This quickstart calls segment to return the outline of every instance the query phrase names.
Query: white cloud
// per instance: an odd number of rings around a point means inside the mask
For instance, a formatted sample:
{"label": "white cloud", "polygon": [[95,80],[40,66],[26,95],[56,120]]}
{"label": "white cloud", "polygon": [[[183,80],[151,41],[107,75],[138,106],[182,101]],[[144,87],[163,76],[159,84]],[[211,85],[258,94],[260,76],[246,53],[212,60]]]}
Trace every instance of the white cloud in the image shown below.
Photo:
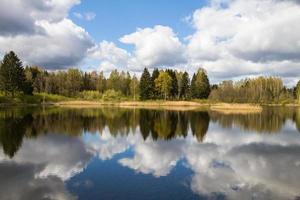
{"label": "white cloud", "polygon": [[186,62],[185,47],[180,41],[176,35],[170,27],[162,26],[159,25],[152,28],[139,29],[135,32],[128,35],[125,35],[119,39],[121,43],[128,44],[134,44],[134,53],[132,54],[124,49],[117,47],[114,43],[106,41],[102,41],[99,45],[90,50],[90,56],[91,58],[100,60],[100,70],[106,71],[110,71],[114,69],[128,70],[138,72],[142,71],[144,67],[154,68],[155,67],[173,67],[177,66]]}
{"label": "white cloud", "polygon": [[281,1],[265,0],[241,1],[243,0],[227,1],[212,1],[210,5],[194,12],[192,22],[196,32],[188,37],[188,49],[189,61],[191,65],[199,66],[204,66],[212,77],[216,77],[233,78],[237,76],[258,75],[262,74],[271,75],[280,75],[287,80],[292,78],[295,79],[300,76],[299,67],[300,59],[299,54],[300,48],[299,44],[300,38],[300,26],[297,25],[300,20],[300,7],[293,1]]}
{"label": "white cloud", "polygon": [[77,12],[74,12],[73,14],[76,18],[81,19],[85,19],[86,21],[90,21],[94,19],[95,19],[96,15],[94,12],[86,12],[82,14]]}
{"label": "white cloud", "polygon": [[24,1],[19,0],[13,1],[4,0],[1,4],[0,24],[0,50],[1,54],[12,50],[16,52],[26,64],[30,64],[39,65],[48,69],[55,69],[64,68],[76,65],[86,56],[87,50],[93,46],[94,44],[88,33],[82,28],[73,23],[70,19],[66,18],[68,15],[69,9],[80,2],[79,0],[68,0],[64,1],[56,0],[45,0],[41,1],[36,0]]}
{"label": "white cloud", "polygon": [[[86,58],[88,49],[92,48],[89,52],[87,60],[91,57],[93,67],[97,62],[97,69],[103,70],[107,72],[115,68],[139,72],[145,67],[170,67],[183,70],[193,73],[198,67],[203,67],[207,70],[212,82],[214,83],[224,79],[234,79],[248,76],[267,75],[281,76],[288,85],[292,86],[300,76],[300,26],[298,26],[300,19],[300,6],[299,1],[295,0],[284,1],[280,0],[254,0],[250,1],[236,0],[211,0],[208,5],[197,10],[184,19],[195,28],[195,32],[186,37],[184,44],[171,27],[159,25],[152,27],[138,29],[134,32],[123,36],[119,40],[126,45],[133,45],[132,52],[127,49],[122,49],[114,43],[107,41],[103,41],[96,45],[93,40],[85,30],[72,22],[68,17],[69,11],[74,5],[79,4],[81,0],[31,0],[27,1],[17,0],[12,1],[2,0],[0,10],[0,55],[11,50],[15,50],[26,63],[41,65],[49,69],[65,68],[79,64]],[[72,13],[75,17],[86,20],[93,20],[97,15],[92,12]]]}
{"label": "white cloud", "polygon": [[184,46],[170,27],[162,26],[158,25],[153,28],[137,29],[137,31],[128,35],[123,36],[120,41],[126,44],[131,44],[135,45],[135,55],[138,62],[145,66],[151,67],[156,66],[172,66],[181,63],[185,62]]}
{"label": "white cloud", "polygon": [[[89,161],[91,159],[92,155],[86,148],[83,142],[76,138],[70,138],[66,136],[62,135],[50,134],[50,135],[38,137],[36,140],[23,140],[22,147],[14,157],[13,161],[18,164],[23,164],[30,163],[30,164],[43,166],[35,175],[35,177],[44,178],[51,176],[55,176],[60,178],[62,180],[67,180],[76,174],[82,171]],[[0,162],[9,161],[9,160],[1,151],[0,156]]]}
{"label": "white cloud", "polygon": [[93,59],[101,61],[99,70],[106,71],[104,72],[109,72],[114,69],[122,69],[127,70],[130,68],[130,64],[133,60],[132,56],[125,50],[116,46],[113,42],[103,41],[101,43],[95,46],[91,49],[89,51],[89,57]]}

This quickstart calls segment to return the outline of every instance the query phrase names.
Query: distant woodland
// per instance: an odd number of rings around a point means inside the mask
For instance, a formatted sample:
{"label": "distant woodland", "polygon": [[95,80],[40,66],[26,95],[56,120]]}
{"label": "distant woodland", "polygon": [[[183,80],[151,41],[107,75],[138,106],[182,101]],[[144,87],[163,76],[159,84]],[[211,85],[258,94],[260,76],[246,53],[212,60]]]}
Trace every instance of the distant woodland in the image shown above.
{"label": "distant woodland", "polygon": [[145,68],[140,78],[133,76],[128,72],[113,70],[108,77],[105,77],[103,72],[84,72],[77,69],[72,69],[56,71],[48,71],[36,66],[27,66],[24,68],[22,62],[15,53],[12,51],[5,55],[0,64],[0,97],[5,98],[5,97],[14,98],[17,96],[34,96],[40,94],[62,96],[68,98],[73,98],[93,100],[187,100],[205,99],[216,102],[241,103],[293,103],[300,102],[300,80],[293,88],[287,88],[283,83],[282,79],[278,77],[268,77],[262,76],[255,78],[248,78],[234,82],[230,80],[226,80],[216,85],[210,83],[209,78],[205,70],[200,68],[190,77],[188,73],[171,69],[161,70],[155,68],[151,74],[147,68]]}

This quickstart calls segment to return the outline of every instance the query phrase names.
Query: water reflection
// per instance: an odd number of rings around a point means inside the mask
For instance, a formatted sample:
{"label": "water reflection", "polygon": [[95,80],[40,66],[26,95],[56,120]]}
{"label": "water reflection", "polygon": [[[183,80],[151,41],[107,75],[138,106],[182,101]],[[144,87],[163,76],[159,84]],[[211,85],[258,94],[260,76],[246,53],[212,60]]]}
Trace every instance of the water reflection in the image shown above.
{"label": "water reflection", "polygon": [[[127,183],[135,184],[133,176],[151,175],[155,180],[159,180],[163,177],[174,177],[177,171],[191,170],[192,176],[182,175],[191,193],[198,195],[189,198],[268,199],[293,199],[300,195],[298,188],[300,188],[300,108],[292,109],[282,108],[266,109],[261,113],[253,114],[223,114],[211,111],[179,111],[111,108],[107,107],[99,109],[82,109],[36,108],[4,109],[0,110],[0,144],[3,150],[0,154],[0,175],[4,185],[11,186],[10,190],[4,187],[0,189],[0,199],[40,199],[45,196],[50,199],[68,199],[78,196],[83,199],[87,193],[91,194],[96,182],[100,179],[90,167],[97,157],[101,163],[118,158],[109,170],[113,170],[113,166],[119,165],[138,174],[128,177],[133,180]],[[82,194],[73,184],[66,189],[64,184],[73,182],[78,176],[84,181],[86,192]],[[147,199],[143,195],[136,191],[138,199]],[[127,198],[121,193],[121,184],[118,199]],[[23,188],[11,189],[23,183]],[[149,180],[142,183],[149,188]],[[168,191],[161,189],[167,197]],[[175,167],[180,165],[184,167],[179,169]],[[118,179],[112,175],[111,180]],[[184,194],[188,195],[189,191],[185,190]],[[174,180],[169,184],[175,185]],[[154,195],[152,199],[159,198]]]}

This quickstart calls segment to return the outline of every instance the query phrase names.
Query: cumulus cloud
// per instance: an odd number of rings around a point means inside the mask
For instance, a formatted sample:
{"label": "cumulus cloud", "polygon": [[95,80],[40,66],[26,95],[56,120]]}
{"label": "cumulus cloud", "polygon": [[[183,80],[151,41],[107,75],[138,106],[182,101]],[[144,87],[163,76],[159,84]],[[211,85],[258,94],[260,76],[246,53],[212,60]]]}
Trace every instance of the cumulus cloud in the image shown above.
{"label": "cumulus cloud", "polygon": [[157,177],[164,176],[168,175],[173,167],[175,166],[182,155],[182,150],[181,148],[184,143],[183,140],[179,141],[178,140],[168,141],[156,141],[156,142],[152,140],[144,141],[141,140],[140,142],[135,144],[135,154],[133,158],[124,158],[119,160],[119,163],[124,166],[131,168],[138,172],[146,174],[152,174]]}
{"label": "cumulus cloud", "polygon": [[91,58],[100,60],[100,69],[106,71],[110,71],[113,69],[121,69],[139,72],[145,67],[152,68],[157,67],[161,68],[168,67],[175,67],[179,65],[187,62],[186,57],[185,51],[185,47],[170,27],[158,25],[152,28],[137,29],[137,31],[127,35],[125,35],[119,39],[122,43],[130,45],[134,45],[134,50],[132,54],[124,49],[117,47],[114,43],[106,41],[102,41],[99,45],[90,50],[90,56]]}
{"label": "cumulus cloud", "polygon": [[126,44],[133,44],[135,47],[135,55],[138,61],[144,66],[150,66],[148,67],[157,66],[171,66],[185,62],[184,50],[184,46],[170,27],[162,26],[159,25],[152,28],[137,29],[137,31],[128,35],[123,36],[120,41]]}
{"label": "cumulus cloud", "polygon": [[[250,1],[234,0],[212,0],[208,5],[197,10],[185,19],[194,27],[195,31],[191,35],[187,36],[185,43],[181,42],[171,27],[158,25],[151,28],[138,29],[134,32],[124,36],[119,39],[122,43],[134,46],[133,54],[122,60],[121,64],[118,62],[111,62],[111,58],[102,60],[102,68],[105,64],[106,69],[118,68],[121,65],[130,70],[134,69],[139,72],[145,67],[170,67],[187,71],[192,73],[200,67],[204,67],[207,71],[213,82],[218,82],[225,79],[232,79],[243,78],[249,76],[267,75],[282,76],[286,84],[293,85],[295,81],[300,75],[300,59],[299,55],[300,47],[300,26],[297,25],[300,18],[300,10],[299,1],[261,0]],[[111,53],[117,57],[121,54],[113,51]]]}
{"label": "cumulus cloud", "polygon": [[25,64],[30,64],[39,65],[48,69],[60,69],[76,65],[86,56],[87,50],[93,46],[94,44],[88,33],[82,28],[73,23],[70,19],[67,18],[69,9],[80,2],[79,0],[69,0],[63,1],[55,0],[45,1],[47,0],[40,1],[36,0],[24,1],[19,0],[11,1],[4,0],[1,4],[0,13],[0,52],[3,54],[11,50],[15,51],[25,62]]}
{"label": "cumulus cloud", "polygon": [[0,182],[1,186],[0,191],[0,199],[14,199],[18,200],[23,199],[59,199],[63,200],[72,199],[77,199],[65,189],[64,182],[58,178],[53,176],[50,176],[46,178],[36,178],[35,175],[43,167],[40,165],[36,165],[28,163],[4,162],[0,163],[1,177]]}
{"label": "cumulus cloud", "polygon": [[90,58],[96,59],[101,61],[100,68],[100,70],[105,71],[111,71],[112,69],[119,68],[117,69],[123,68],[127,69],[128,68],[130,64],[130,60],[132,60],[132,56],[125,50],[116,46],[113,42],[103,41],[102,42],[95,46],[91,49],[89,51]]}
{"label": "cumulus cloud", "polygon": [[190,131],[186,139],[176,138],[170,141],[154,141],[150,138],[143,142],[142,138],[137,138],[130,143],[134,153],[133,157],[119,159],[119,163],[124,166],[132,169],[139,173],[150,174],[156,177],[167,176],[180,160],[185,160],[185,165],[193,171],[193,175],[190,184],[191,189],[197,194],[211,198],[218,194],[224,195],[227,199],[246,199],[252,197],[258,199],[280,199],[293,198],[299,195],[298,189],[300,185],[298,183],[299,178],[296,174],[299,169],[299,148],[298,133],[292,125],[288,122],[282,129],[283,134],[266,135],[253,132],[248,132],[245,134],[241,134],[240,129],[236,127],[231,129],[221,129],[217,124],[213,123],[203,142],[199,143],[192,135]]}
{"label": "cumulus cloud", "polygon": [[193,15],[191,22],[196,30],[196,32],[188,37],[188,49],[189,61],[192,65],[197,66],[202,65],[207,69],[211,76],[230,78],[237,76],[259,75],[263,74],[270,75],[279,75],[285,78],[294,78],[299,77],[299,73],[300,28],[297,23],[300,19],[300,8],[296,1],[281,1],[265,0],[261,1],[223,0],[212,1],[209,6],[196,10]]}
{"label": "cumulus cloud", "polygon": [[[92,155],[86,148],[83,142],[76,138],[70,138],[64,135],[60,135],[50,134],[50,135],[38,137],[36,140],[24,140],[22,147],[15,156],[12,161],[19,164],[30,163],[37,166],[42,166],[35,174],[36,177],[45,178],[51,176],[59,177],[62,180],[68,180],[69,178],[82,171],[89,161],[91,159]],[[0,162],[9,161],[9,159],[2,153],[0,153]]]}
{"label": "cumulus cloud", "polygon": [[[127,49],[121,48],[115,43],[108,41],[103,41],[96,45],[93,40],[85,30],[72,22],[68,17],[70,9],[75,5],[80,3],[80,0],[68,0],[64,1],[56,0],[31,0],[27,1],[17,0],[2,0],[0,10],[0,56],[11,50],[15,50],[26,63],[40,65],[49,69],[61,69],[80,64],[85,58],[92,59],[92,64],[97,63],[97,70],[110,71],[115,68],[130,71],[141,72],[144,67],[170,67],[192,73],[200,67],[205,67],[213,83],[226,79],[235,79],[249,76],[268,75],[282,76],[287,85],[293,86],[300,75],[300,28],[299,24],[300,18],[300,4],[298,0],[254,0],[250,1],[236,0],[212,0],[205,6],[198,9],[185,18],[194,27],[194,32],[188,36],[182,41],[171,27],[159,25],[153,27],[139,28],[135,31],[122,37],[118,40],[126,45],[133,45],[132,52]],[[97,15],[92,12],[72,13],[75,17],[86,20],[93,20]]]}

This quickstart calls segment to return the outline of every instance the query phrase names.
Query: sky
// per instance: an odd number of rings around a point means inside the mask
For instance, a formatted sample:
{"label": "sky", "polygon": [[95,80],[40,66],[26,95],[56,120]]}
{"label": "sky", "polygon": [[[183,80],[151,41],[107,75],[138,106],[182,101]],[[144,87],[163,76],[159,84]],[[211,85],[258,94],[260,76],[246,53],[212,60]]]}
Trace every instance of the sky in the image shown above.
{"label": "sky", "polygon": [[22,60],[24,65],[37,65],[49,70],[79,68],[85,71],[103,71],[108,74],[113,69],[124,70],[139,75],[146,66],[151,70],[156,67],[161,69],[170,68],[187,71],[192,75],[200,66],[207,71],[212,83],[217,83],[223,80],[235,80],[263,75],[282,77],[287,86],[294,86],[300,77],[300,0],[253,0],[249,1],[239,0],[140,0],[12,0],[0,0],[0,56],[11,50],[15,51]]}

